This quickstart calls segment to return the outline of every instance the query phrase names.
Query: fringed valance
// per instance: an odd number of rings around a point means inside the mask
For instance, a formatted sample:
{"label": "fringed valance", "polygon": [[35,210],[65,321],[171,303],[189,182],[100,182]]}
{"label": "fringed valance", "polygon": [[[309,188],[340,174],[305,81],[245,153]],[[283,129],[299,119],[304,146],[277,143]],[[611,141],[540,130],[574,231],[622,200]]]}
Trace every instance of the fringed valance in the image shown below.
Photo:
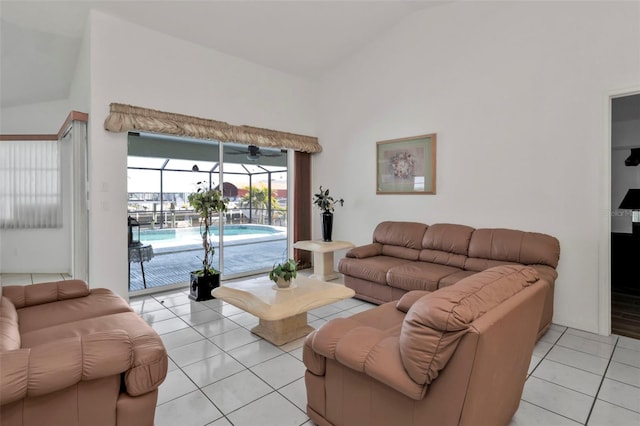
{"label": "fringed valance", "polygon": [[110,113],[104,123],[105,130],[113,132],[144,131],[179,136],[186,136],[201,139],[210,139],[225,142],[234,142],[265,147],[289,148],[299,151],[311,153],[321,152],[322,148],[315,137],[308,136],[248,126],[235,126],[224,122],[179,114],[170,113],[117,103],[110,103]]}

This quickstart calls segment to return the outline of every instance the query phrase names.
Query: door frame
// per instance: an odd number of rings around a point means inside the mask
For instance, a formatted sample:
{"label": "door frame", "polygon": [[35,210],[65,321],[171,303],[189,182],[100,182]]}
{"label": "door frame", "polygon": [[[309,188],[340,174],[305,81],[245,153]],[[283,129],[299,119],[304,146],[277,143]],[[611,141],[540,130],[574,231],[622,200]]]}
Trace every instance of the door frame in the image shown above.
{"label": "door frame", "polygon": [[602,166],[603,176],[601,187],[602,217],[599,240],[599,275],[598,280],[599,284],[598,323],[598,335],[611,335],[611,329],[611,214],[612,158],[612,101],[617,98],[640,94],[640,87],[636,86],[629,88],[611,91],[606,95],[605,123],[606,136],[602,139],[605,141],[602,153],[603,162]]}

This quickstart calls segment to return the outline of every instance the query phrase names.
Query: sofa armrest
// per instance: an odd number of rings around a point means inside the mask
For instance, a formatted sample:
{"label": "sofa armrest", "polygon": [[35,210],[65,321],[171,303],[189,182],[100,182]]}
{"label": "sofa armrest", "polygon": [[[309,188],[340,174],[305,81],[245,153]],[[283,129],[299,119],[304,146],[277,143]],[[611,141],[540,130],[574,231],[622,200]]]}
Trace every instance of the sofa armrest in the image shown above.
{"label": "sofa armrest", "polygon": [[377,256],[382,254],[382,244],[378,243],[369,244],[357,247],[351,249],[346,252],[346,257],[353,258],[365,258],[370,257]]}
{"label": "sofa armrest", "polygon": [[[426,386],[419,385],[410,378],[404,368],[399,349],[399,340],[397,336],[391,336],[379,329],[367,326],[348,318],[337,318],[328,322],[318,329],[311,338],[311,347],[315,353],[329,359],[333,359],[348,368],[365,374],[415,400],[420,400],[425,396]],[[309,366],[305,357],[305,365]]]}
{"label": "sofa armrest", "polygon": [[58,391],[83,381],[87,381],[122,373],[130,368],[133,358],[132,345],[127,333],[122,330],[110,330],[83,336],[70,337],[38,346],[0,353],[0,404],[3,405],[30,396],[39,396]]}
{"label": "sofa armrest", "polygon": [[406,293],[399,299],[396,305],[397,309],[405,313],[407,313],[413,304],[422,297],[426,295],[431,293],[431,291],[421,290],[414,290]]}
{"label": "sofa armrest", "polygon": [[22,286],[7,286],[3,287],[2,295],[8,298],[14,305],[16,309],[36,305],[62,300],[89,296],[90,292],[87,283],[81,280],[65,280],[61,281],[44,283]]}
{"label": "sofa armrest", "polygon": [[166,376],[168,368],[168,355],[160,337],[156,334],[146,333],[132,339],[133,351],[133,361],[131,367],[125,374],[125,382],[127,393],[132,396],[138,396],[155,390],[164,380]]}

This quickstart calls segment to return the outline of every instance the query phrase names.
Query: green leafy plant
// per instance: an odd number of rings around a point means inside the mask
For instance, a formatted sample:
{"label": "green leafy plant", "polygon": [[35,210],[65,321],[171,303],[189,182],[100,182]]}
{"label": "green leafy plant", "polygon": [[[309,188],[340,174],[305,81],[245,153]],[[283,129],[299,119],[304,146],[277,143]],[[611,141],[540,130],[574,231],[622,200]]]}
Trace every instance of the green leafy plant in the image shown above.
{"label": "green leafy plant", "polygon": [[276,283],[280,277],[286,281],[289,281],[297,276],[297,262],[293,259],[289,259],[283,263],[275,264],[269,274],[269,279]]}
{"label": "green leafy plant", "polygon": [[215,248],[212,243],[210,236],[210,228],[213,214],[227,211],[228,199],[223,197],[222,192],[217,189],[210,189],[205,181],[197,182],[197,190],[188,196],[189,203],[200,217],[202,219],[200,223],[200,232],[202,239],[202,244],[204,251],[204,255],[202,259],[203,268],[192,272],[201,277],[220,273],[212,266],[213,257],[215,253]]}
{"label": "green leafy plant", "polygon": [[320,185],[318,193],[314,194],[314,198],[313,203],[317,206],[324,212],[333,212],[337,205],[343,206],[344,202],[342,198],[336,200],[330,193],[329,189],[324,190]]}

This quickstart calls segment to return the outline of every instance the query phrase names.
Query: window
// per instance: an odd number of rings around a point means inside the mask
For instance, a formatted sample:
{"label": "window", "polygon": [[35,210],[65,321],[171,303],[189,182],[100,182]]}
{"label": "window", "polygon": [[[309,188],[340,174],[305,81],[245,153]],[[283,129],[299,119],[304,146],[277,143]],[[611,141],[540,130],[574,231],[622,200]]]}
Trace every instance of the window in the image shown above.
{"label": "window", "polygon": [[59,141],[4,141],[0,142],[0,228],[6,229],[13,228],[58,228],[62,226],[61,173],[60,162]]}

